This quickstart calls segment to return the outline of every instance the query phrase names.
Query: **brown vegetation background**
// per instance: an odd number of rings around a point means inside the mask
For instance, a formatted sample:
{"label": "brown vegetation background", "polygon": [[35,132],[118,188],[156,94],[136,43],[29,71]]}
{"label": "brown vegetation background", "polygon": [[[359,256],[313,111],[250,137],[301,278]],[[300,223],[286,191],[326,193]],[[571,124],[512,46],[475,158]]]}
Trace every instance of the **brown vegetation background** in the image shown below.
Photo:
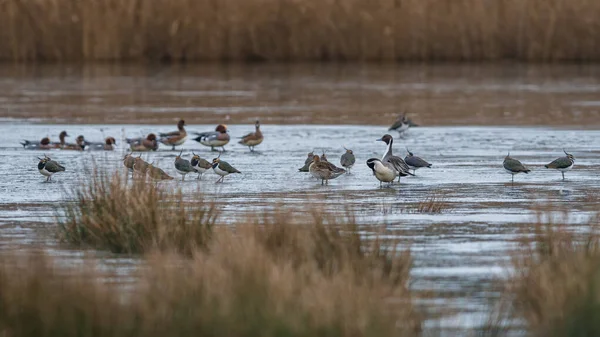
{"label": "brown vegetation background", "polygon": [[529,62],[596,61],[600,59],[599,27],[600,2],[596,0],[292,0],[0,0],[0,61],[96,61],[137,60],[160,61],[382,61],[478,61],[513,60]]}

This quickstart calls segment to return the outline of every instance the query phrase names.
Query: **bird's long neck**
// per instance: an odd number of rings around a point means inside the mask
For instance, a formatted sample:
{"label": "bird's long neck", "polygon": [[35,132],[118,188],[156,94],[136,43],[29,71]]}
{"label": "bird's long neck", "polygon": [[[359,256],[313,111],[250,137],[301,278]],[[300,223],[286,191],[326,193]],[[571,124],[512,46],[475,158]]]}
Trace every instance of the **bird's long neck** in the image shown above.
{"label": "bird's long neck", "polygon": [[393,140],[390,140],[387,146],[387,148],[384,154],[382,159],[386,159],[385,158],[393,155],[392,152],[392,148]]}

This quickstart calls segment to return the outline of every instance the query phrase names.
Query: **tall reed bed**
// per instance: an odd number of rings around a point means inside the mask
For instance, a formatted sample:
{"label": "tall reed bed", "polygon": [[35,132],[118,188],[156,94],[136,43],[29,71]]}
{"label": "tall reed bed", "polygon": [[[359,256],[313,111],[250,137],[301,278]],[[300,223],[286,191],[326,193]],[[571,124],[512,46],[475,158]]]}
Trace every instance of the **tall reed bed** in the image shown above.
{"label": "tall reed bed", "polygon": [[249,61],[258,60],[281,61],[473,61],[494,60],[549,61],[600,60],[600,21],[600,2],[593,0],[378,0],[158,0],[152,1],[130,0],[64,0],[42,1],[7,0],[0,3],[0,60],[27,61],[88,61],[111,60],[188,61]]}

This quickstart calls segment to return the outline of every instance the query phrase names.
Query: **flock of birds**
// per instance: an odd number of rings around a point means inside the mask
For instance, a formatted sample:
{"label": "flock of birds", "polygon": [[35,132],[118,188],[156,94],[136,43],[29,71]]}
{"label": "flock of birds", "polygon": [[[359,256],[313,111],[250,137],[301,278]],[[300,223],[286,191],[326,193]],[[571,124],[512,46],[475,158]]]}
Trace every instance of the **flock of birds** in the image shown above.
{"label": "flock of birds", "polygon": [[[216,127],[215,131],[196,133],[194,140],[214,151],[220,147],[221,151],[217,157],[209,161],[192,152],[193,156],[189,161],[181,157],[183,150],[176,157],[174,162],[175,170],[181,175],[183,181],[188,173],[197,174],[200,180],[204,173],[211,169],[220,177],[216,183],[222,183],[225,176],[241,172],[220,158],[230,140],[230,136],[226,125],[221,124]],[[174,150],[176,146],[182,145],[187,139],[187,133],[184,127],[186,121],[180,120],[177,125],[178,130],[168,133],[160,133],[158,138],[153,132],[142,138],[126,138],[131,151],[123,159],[124,166],[134,175],[150,178],[155,181],[175,179],[163,170],[143,160],[140,155],[134,158],[132,152],[157,151],[159,142],[170,147]],[[386,143],[386,150],[381,158],[370,158],[365,162],[382,187],[384,183],[392,184],[398,176],[398,183],[401,177],[414,176],[417,169],[432,167],[430,163],[408,151],[404,159],[393,154],[393,136],[386,134],[378,140]],[[320,180],[322,185],[346,173],[349,174],[356,161],[353,151],[345,148],[346,152],[340,158],[341,168],[328,161],[326,155],[319,156],[310,151],[300,172],[308,172],[314,177]],[[63,131],[59,136],[59,142],[52,143],[47,136],[39,141],[25,141],[21,143],[25,148],[42,150],[57,149],[83,151],[87,148],[94,150],[114,150],[116,142],[114,137],[107,137],[104,143],[91,143],[86,141],[83,136],[78,136],[74,144],[66,143],[67,132]],[[41,174],[47,177],[45,181],[50,181],[53,174],[64,171],[64,166],[44,155],[44,158],[39,158],[38,169]],[[558,158],[544,167],[560,171],[564,180],[564,173],[572,168],[575,160],[574,156],[563,150],[566,156]],[[514,182],[514,175],[521,173],[530,173],[529,169],[518,160],[510,157],[510,152],[505,158],[503,164],[505,171],[511,175],[511,181]],[[251,151],[264,140],[258,120],[255,125],[255,131],[240,138],[239,143],[248,147]],[[388,131],[397,130],[400,134],[412,127],[417,126],[403,112]]]}

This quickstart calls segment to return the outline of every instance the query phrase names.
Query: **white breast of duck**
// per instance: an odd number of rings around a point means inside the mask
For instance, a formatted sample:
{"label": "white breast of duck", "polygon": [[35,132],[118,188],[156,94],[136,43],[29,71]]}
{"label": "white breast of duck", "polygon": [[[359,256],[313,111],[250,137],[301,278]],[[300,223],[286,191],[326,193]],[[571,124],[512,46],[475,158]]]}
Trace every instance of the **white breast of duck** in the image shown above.
{"label": "white breast of duck", "polygon": [[382,161],[376,161],[374,164],[375,177],[376,175],[377,179],[383,182],[390,182],[394,181],[395,177],[397,176],[397,172],[381,162]]}

